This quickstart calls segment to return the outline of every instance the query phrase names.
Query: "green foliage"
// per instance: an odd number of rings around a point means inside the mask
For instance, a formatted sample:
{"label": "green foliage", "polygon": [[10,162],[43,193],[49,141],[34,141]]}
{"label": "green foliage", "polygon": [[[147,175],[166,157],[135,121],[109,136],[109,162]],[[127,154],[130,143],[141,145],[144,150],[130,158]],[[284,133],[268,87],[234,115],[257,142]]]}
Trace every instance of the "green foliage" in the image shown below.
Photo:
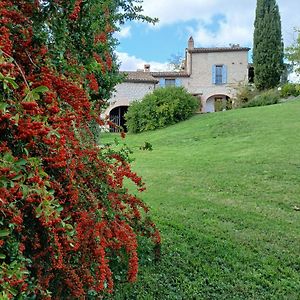
{"label": "green foliage", "polygon": [[289,98],[287,97],[292,96],[296,97],[300,95],[300,84],[288,83],[284,85],[281,88],[280,92],[280,96],[283,98]]}
{"label": "green foliage", "polygon": [[242,106],[246,103],[248,102],[255,97],[258,93],[258,91],[253,87],[255,86],[245,83],[241,83],[237,86],[236,91],[236,95],[234,101],[234,108],[238,108]]}
{"label": "green foliage", "polygon": [[295,71],[299,74],[300,74],[300,29],[296,29],[295,32],[296,34],[297,32],[297,38],[294,44],[286,49],[286,56],[288,60],[292,62],[295,67]]}
{"label": "green foliage", "polygon": [[152,151],[153,149],[153,148],[152,144],[146,141],[145,142],[142,146],[139,147],[140,150],[145,150]]}
{"label": "green foliage", "polygon": [[119,25],[131,20],[138,20],[155,24],[158,19],[143,15],[142,1],[136,0],[101,1],[97,0],[81,1],[54,1],[44,0],[40,2],[40,12],[34,16],[34,36],[37,41],[46,45],[51,55],[51,61],[57,69],[62,72],[70,72],[75,74],[94,75],[98,84],[97,90],[89,89],[93,100],[98,100],[109,99],[111,91],[116,84],[121,81],[118,70],[119,64],[116,56],[112,53],[118,43],[113,34],[119,30]]}
{"label": "green foliage", "polygon": [[249,101],[243,104],[242,107],[247,107],[264,106],[269,105],[276,104],[279,102],[280,98],[279,92],[276,90],[270,90],[262,92],[253,98]]}
{"label": "green foliage", "polygon": [[199,106],[198,100],[187,92],[183,87],[167,87],[157,89],[151,94],[146,95],[141,101],[136,101],[131,104],[125,117],[126,119],[126,124],[129,132],[136,133],[164,127],[185,120],[191,116],[192,116]]}
{"label": "green foliage", "polygon": [[[0,7],[0,200],[0,299],[102,299],[104,295],[113,291],[114,284],[123,281],[135,282],[138,270],[138,236],[151,239],[147,242],[160,243],[160,236],[148,214],[148,208],[137,195],[145,189],[142,179],[131,169],[127,148],[116,150],[107,145],[101,147],[94,142],[89,127],[92,119],[99,124],[104,123],[99,118],[101,107],[95,108],[97,97],[109,91],[109,86],[114,80],[113,70],[114,66],[110,45],[114,22],[120,22],[127,13],[129,19],[134,18],[140,7],[133,6],[136,1],[86,1],[82,0],[60,1],[2,0]],[[89,15],[98,27],[86,37],[77,24],[89,26]],[[83,47],[88,40],[94,45]],[[106,82],[101,87],[101,79]]]}
{"label": "green foliage", "polygon": [[253,62],[255,75],[254,80],[257,89],[262,90],[273,88],[279,84],[282,73],[284,69],[283,60],[283,46],[281,30],[281,23],[278,5],[276,4],[276,0],[257,0],[254,36],[253,49]]}
{"label": "green foliage", "polygon": [[[45,45],[49,52],[49,61],[58,71],[72,76],[75,82],[80,75],[83,79],[83,84],[90,97],[92,108],[96,114],[96,109],[102,108],[107,105],[106,100],[110,98],[114,86],[123,80],[119,73],[119,64],[117,57],[114,53],[115,48],[118,42],[114,36],[115,31],[119,31],[120,25],[127,21],[136,20],[155,24],[158,19],[143,15],[142,1],[138,0],[129,0],[107,1],[92,0],[86,1],[77,0],[67,1],[54,1],[44,0],[40,2],[39,13],[33,16],[34,40]],[[94,135],[95,140],[98,140],[99,128],[93,121],[89,126]]]}

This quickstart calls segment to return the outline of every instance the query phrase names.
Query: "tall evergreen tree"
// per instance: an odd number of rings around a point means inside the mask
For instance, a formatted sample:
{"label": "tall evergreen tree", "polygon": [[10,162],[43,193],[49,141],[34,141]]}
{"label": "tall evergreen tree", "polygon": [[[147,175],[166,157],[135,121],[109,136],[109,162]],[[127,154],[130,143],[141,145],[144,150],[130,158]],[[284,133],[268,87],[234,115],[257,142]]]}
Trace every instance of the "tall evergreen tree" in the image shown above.
{"label": "tall evergreen tree", "polygon": [[282,40],[281,27],[281,22],[279,10],[276,0],[257,0],[254,36],[253,51],[253,60],[255,76],[254,80],[256,87],[260,90],[272,88],[279,84],[281,75],[284,69],[283,58],[283,50],[284,48]]}

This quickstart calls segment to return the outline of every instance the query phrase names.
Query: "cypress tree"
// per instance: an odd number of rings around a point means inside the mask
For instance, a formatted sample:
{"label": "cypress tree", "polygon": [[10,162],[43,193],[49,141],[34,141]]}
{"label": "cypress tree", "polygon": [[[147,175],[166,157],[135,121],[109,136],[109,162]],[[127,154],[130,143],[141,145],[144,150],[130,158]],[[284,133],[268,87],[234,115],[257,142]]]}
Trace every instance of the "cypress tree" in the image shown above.
{"label": "cypress tree", "polygon": [[284,48],[282,40],[281,27],[281,22],[279,10],[276,0],[257,0],[254,36],[253,49],[253,60],[255,76],[254,78],[254,82],[257,88],[261,90],[272,88],[278,85],[280,81],[280,78],[284,68],[283,59],[283,50]]}

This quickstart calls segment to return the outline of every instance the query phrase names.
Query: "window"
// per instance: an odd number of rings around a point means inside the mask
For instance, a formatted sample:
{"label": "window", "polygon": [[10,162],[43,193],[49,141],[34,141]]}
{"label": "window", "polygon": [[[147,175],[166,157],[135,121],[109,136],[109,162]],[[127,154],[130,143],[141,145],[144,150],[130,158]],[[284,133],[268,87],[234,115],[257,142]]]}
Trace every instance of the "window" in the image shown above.
{"label": "window", "polygon": [[168,86],[175,86],[175,79],[165,79],[165,84],[166,88]]}
{"label": "window", "polygon": [[160,78],[159,82],[159,86],[162,87],[174,86],[178,87],[182,85],[181,80],[178,78],[170,79]]}
{"label": "window", "polygon": [[227,83],[227,67],[224,65],[213,65],[212,70],[212,83],[215,84],[223,84]]}
{"label": "window", "polygon": [[217,65],[216,67],[216,71],[215,78],[216,84],[222,84],[222,80],[223,66],[221,66]]}

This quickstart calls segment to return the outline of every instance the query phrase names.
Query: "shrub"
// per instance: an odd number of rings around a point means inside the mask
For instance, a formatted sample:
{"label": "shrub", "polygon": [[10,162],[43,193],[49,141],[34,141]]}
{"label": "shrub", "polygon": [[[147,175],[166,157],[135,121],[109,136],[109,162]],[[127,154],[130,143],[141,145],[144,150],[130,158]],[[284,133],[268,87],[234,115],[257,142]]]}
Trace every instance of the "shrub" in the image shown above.
{"label": "shrub", "polygon": [[234,101],[234,108],[238,108],[243,106],[246,103],[252,100],[258,93],[258,92],[253,86],[253,85],[242,83],[240,83],[236,89],[236,95]]}
{"label": "shrub", "polygon": [[298,84],[291,83],[287,83],[282,86],[280,92],[280,96],[283,98],[288,98],[290,96],[295,96],[295,97],[300,95],[300,85]]}
{"label": "shrub", "polygon": [[[99,148],[94,142],[88,126],[92,120],[104,125],[98,117],[101,112],[93,108],[88,93],[82,88],[85,77],[81,77],[80,73],[63,72],[63,75],[49,63],[49,54],[46,46],[33,36],[35,29],[32,25],[34,12],[38,13],[38,18],[42,15],[36,5],[47,6],[48,1],[19,1],[2,0],[0,6],[0,174],[0,299],[102,299],[105,292],[112,292],[114,282],[127,281],[133,282],[136,278],[138,267],[138,254],[137,249],[139,237],[150,237],[156,244],[155,249],[159,249],[159,234],[147,213],[149,208],[135,195],[145,188],[142,179],[132,171],[128,161],[127,152],[114,150],[110,146]],[[55,5],[67,15],[65,8],[65,1],[53,1],[52,9]],[[130,193],[128,187],[130,183],[134,185],[137,189],[135,194]],[[79,13],[81,0],[76,2],[75,12]]]}
{"label": "shrub", "polygon": [[279,102],[280,98],[278,91],[274,90],[267,90],[269,91],[265,91],[256,96],[248,102],[242,105],[242,107],[247,107],[264,106],[269,105],[276,104]]}
{"label": "shrub", "polygon": [[141,101],[135,101],[131,104],[125,117],[126,119],[126,124],[129,132],[136,133],[164,127],[187,119],[198,109],[199,105],[198,99],[191,95],[182,87],[169,87],[165,88],[161,88],[157,89],[151,94],[146,95]]}
{"label": "shrub", "polygon": [[152,144],[146,141],[145,141],[144,145],[140,146],[139,149],[141,150],[145,150],[152,151],[153,149],[153,148]]}

